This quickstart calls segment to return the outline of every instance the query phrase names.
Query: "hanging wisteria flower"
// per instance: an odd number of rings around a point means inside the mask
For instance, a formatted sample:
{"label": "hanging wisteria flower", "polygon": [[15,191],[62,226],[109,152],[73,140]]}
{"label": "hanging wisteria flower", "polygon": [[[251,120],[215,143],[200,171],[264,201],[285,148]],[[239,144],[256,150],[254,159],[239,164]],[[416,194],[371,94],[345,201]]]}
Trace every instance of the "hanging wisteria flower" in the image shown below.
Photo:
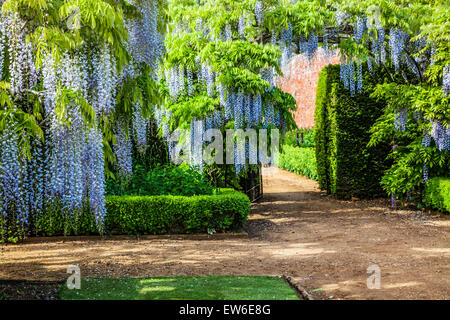
{"label": "hanging wisteria flower", "polygon": [[245,33],[246,23],[246,18],[242,16],[239,18],[238,27],[238,33],[241,38],[245,38]]}
{"label": "hanging wisteria flower", "polygon": [[354,30],[354,37],[355,39],[358,43],[361,42],[364,32],[366,29],[366,17],[364,16],[362,17],[357,17],[357,21]]}
{"label": "hanging wisteria flower", "polygon": [[438,147],[439,151],[449,150],[450,136],[450,132],[449,127],[448,125],[446,129],[440,120],[434,120],[432,123],[432,129],[430,135],[434,140],[437,147]]}
{"label": "hanging wisteria flower", "polygon": [[449,64],[445,66],[443,70],[443,90],[446,96],[450,91],[450,64]]}
{"label": "hanging wisteria flower", "polygon": [[240,92],[237,95],[236,101],[234,107],[234,121],[235,129],[243,128],[244,122],[244,94]]}
{"label": "hanging wisteria flower", "polygon": [[231,41],[232,39],[232,32],[231,25],[227,24],[225,27],[224,34],[225,32],[225,40],[227,41]]}
{"label": "hanging wisteria flower", "polygon": [[130,137],[127,132],[128,127],[127,127],[125,119],[118,122],[116,130],[116,136],[117,144],[113,148],[117,158],[117,162],[118,168],[120,172],[123,176],[127,176],[131,175],[133,171],[132,164],[132,145]]}
{"label": "hanging wisteria flower", "polygon": [[1,16],[0,19],[0,81],[2,80],[3,76],[4,57],[4,52],[6,45],[6,38],[3,29],[4,29],[2,20],[4,19]]}
{"label": "hanging wisteria flower", "polygon": [[390,30],[389,40],[391,51],[391,58],[394,64],[396,72],[400,68],[401,58],[403,53],[406,46],[406,43],[408,39],[408,34],[397,28],[394,28]]}
{"label": "hanging wisteria flower", "polygon": [[264,18],[264,14],[263,10],[262,1],[256,1],[255,8],[255,14],[257,22],[259,26],[262,26]]}
{"label": "hanging wisteria flower", "polygon": [[360,92],[362,91],[363,87],[363,76],[362,65],[361,63],[357,63],[357,91]]}
{"label": "hanging wisteria flower", "polygon": [[272,31],[271,41],[271,45],[276,46],[278,41],[277,39],[277,35],[276,31]]}
{"label": "hanging wisteria flower", "polygon": [[199,120],[193,119],[191,122],[191,142],[192,158],[191,165],[197,168],[201,172],[203,171],[204,163],[203,154],[204,132],[204,124],[203,120]]}
{"label": "hanging wisteria flower", "polygon": [[[350,92],[353,96],[356,92],[355,73],[354,62],[349,62],[351,63],[345,63],[341,64],[340,69],[340,76],[341,80],[343,83],[344,87],[351,91]],[[362,89],[362,69],[361,71],[361,82],[360,84]]]}
{"label": "hanging wisteria flower", "polygon": [[[29,213],[28,211],[28,207],[24,201],[25,191],[23,188],[24,172],[24,168],[19,158],[18,139],[18,134],[7,128],[3,132],[0,142],[1,147],[0,152],[0,194],[2,201],[0,211],[0,217],[7,218],[8,216],[12,219],[19,221],[22,225],[26,225]],[[22,232],[25,230],[19,230]]]}
{"label": "hanging wisteria flower", "polygon": [[431,136],[427,133],[425,133],[424,137],[422,139],[422,145],[425,147],[429,147],[431,143]]}
{"label": "hanging wisteria flower", "polygon": [[428,183],[427,182],[429,179],[429,169],[427,165],[425,164],[423,167],[423,179],[424,183]]}
{"label": "hanging wisteria flower", "polygon": [[194,89],[193,71],[191,67],[188,67],[186,72],[187,76],[186,75],[187,83],[187,87],[188,95],[191,96],[193,95]]}
{"label": "hanging wisteria flower", "polygon": [[372,59],[371,57],[367,57],[367,66],[370,73],[371,75],[373,72],[373,66]]}
{"label": "hanging wisteria flower", "polygon": [[315,34],[313,34],[309,36],[307,44],[307,55],[308,59],[312,60],[314,58],[315,54],[317,51],[319,46],[318,45],[318,36]]}
{"label": "hanging wisteria flower", "polygon": [[236,94],[233,92],[225,92],[226,94],[225,116],[226,121],[227,120],[231,120],[234,116],[235,107],[237,98],[236,99]]}
{"label": "hanging wisteria flower", "polygon": [[406,125],[408,121],[408,109],[404,108],[399,110],[398,110],[395,115],[395,118],[394,125],[397,130],[400,130],[404,132],[406,131]]}
{"label": "hanging wisteria flower", "polygon": [[[105,211],[105,162],[103,134],[97,116],[109,116],[116,106],[116,94],[127,79],[142,76],[144,69],[153,80],[161,79],[158,69],[159,59],[165,54],[164,35],[158,31],[159,10],[157,1],[144,0],[140,1],[128,0],[128,4],[135,5],[139,14],[125,17],[124,24],[129,34],[127,42],[123,44],[132,59],[119,71],[115,48],[111,43],[115,38],[105,42],[93,32],[91,41],[84,37],[80,46],[75,45],[66,51],[56,43],[57,50],[49,50],[50,46],[36,47],[30,36],[34,24],[23,20],[20,12],[0,10],[0,79],[10,83],[13,101],[21,108],[23,100],[30,94],[36,95],[42,103],[42,118],[44,143],[29,136],[29,158],[20,158],[19,148],[22,137],[12,133],[8,128],[16,128],[18,124],[8,124],[7,129],[0,132],[0,225],[6,215],[22,225],[18,234],[23,235],[26,227],[30,233],[32,226],[28,224],[29,217],[37,218],[50,206],[58,206],[64,218],[65,232],[74,227],[82,211],[89,209],[101,233]],[[112,147],[117,156],[118,171],[126,177],[132,173],[132,144],[129,137],[133,136],[138,147],[146,146],[146,132],[149,121],[142,117],[142,100],[133,105],[130,120],[118,119],[113,129],[118,143]],[[185,90],[184,85],[185,70],[182,65],[177,71],[175,88],[179,91]],[[94,111],[88,125],[84,114],[91,106]],[[165,113],[159,117],[159,122],[171,116]],[[63,112],[56,108],[62,100],[64,105]],[[78,92],[84,100],[80,106]],[[188,91],[193,92],[192,81]],[[33,109],[33,103],[26,107]],[[180,24],[180,31],[185,27]],[[40,59],[36,59],[38,51]],[[5,2],[0,0],[0,6]]]}
{"label": "hanging wisteria flower", "polygon": [[96,129],[92,129],[87,134],[87,142],[84,151],[83,162],[85,173],[87,195],[89,193],[89,207],[96,221],[99,231],[102,232],[104,219],[106,214],[105,191],[104,159],[103,148],[103,139],[102,132]]}
{"label": "hanging wisteria flower", "polygon": [[336,23],[340,30],[341,29],[345,26],[344,25],[345,21],[351,16],[346,12],[339,10],[335,13],[335,19]]}
{"label": "hanging wisteria flower", "polygon": [[132,122],[134,137],[139,150],[144,151],[147,145],[147,122],[142,113],[141,101],[137,101],[137,102],[133,104],[134,109]]}

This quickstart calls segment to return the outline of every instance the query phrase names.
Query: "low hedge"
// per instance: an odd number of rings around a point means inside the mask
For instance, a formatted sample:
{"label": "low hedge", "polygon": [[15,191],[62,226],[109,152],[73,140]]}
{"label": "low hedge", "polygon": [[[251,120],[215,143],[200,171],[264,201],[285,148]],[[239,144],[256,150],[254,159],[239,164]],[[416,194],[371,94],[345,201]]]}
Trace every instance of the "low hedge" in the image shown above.
{"label": "low hedge", "polygon": [[[104,234],[123,234],[134,235],[179,233],[180,234],[235,231],[239,231],[246,220],[250,211],[250,201],[246,195],[231,189],[220,189],[212,195],[189,196],[172,196],[168,195],[158,196],[107,196],[106,201],[107,214],[104,223]],[[88,214],[88,210],[84,210],[77,218],[65,219],[60,211],[54,209],[53,213],[47,214],[37,220],[38,234],[46,236],[65,235],[85,235],[98,234],[94,218]],[[69,225],[64,225],[66,220],[70,221]]]}
{"label": "low hedge", "polygon": [[314,148],[307,148],[295,147],[287,145],[283,145],[283,151],[280,155],[280,161],[279,163],[281,168],[317,181],[318,177],[317,170],[315,150]]}
{"label": "low hedge", "polygon": [[442,212],[450,212],[450,178],[433,178],[428,181],[425,188],[423,196],[423,201],[425,205],[429,208],[433,208]]}

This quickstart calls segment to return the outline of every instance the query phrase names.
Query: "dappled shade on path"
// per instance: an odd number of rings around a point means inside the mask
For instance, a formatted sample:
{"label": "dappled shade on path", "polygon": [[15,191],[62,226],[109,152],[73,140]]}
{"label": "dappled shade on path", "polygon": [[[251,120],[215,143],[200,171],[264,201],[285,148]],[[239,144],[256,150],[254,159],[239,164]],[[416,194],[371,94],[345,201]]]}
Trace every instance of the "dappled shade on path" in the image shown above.
{"label": "dappled shade on path", "polygon": [[[81,267],[81,277],[138,277],[192,275],[287,275],[318,298],[367,299],[450,299],[450,219],[443,217],[432,217],[412,211],[389,211],[387,200],[345,202],[322,196],[315,182],[282,170],[269,168],[264,171],[265,199],[253,206],[248,227],[250,235],[248,239],[206,240],[175,240],[165,239],[145,240],[63,241],[0,246],[0,279],[67,280],[66,266],[77,264]],[[366,284],[368,267],[376,263],[381,269],[381,290],[369,290]]]}

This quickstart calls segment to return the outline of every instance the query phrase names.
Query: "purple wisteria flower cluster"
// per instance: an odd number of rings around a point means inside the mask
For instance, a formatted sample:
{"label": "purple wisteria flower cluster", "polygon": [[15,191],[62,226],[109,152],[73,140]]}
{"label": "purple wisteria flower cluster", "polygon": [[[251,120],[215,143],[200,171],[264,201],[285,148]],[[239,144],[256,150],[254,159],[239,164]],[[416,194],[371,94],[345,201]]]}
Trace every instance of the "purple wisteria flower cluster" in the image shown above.
{"label": "purple wisteria flower cluster", "polygon": [[[30,31],[28,25],[15,13],[0,12],[0,70],[4,69],[6,52],[8,59],[8,72],[12,95],[20,102],[32,91],[38,92],[43,105],[44,141],[30,139],[30,158],[24,157],[19,148],[19,141],[23,138],[21,134],[9,129],[17,125],[8,119],[6,130],[1,133],[0,166],[0,220],[13,217],[25,231],[31,217],[38,217],[48,208],[58,206],[65,217],[77,216],[87,207],[95,218],[98,227],[101,232],[106,211],[105,202],[105,162],[103,134],[97,123],[87,127],[83,118],[84,102],[91,106],[98,118],[114,113],[118,88],[128,79],[142,75],[144,64],[153,70],[151,76],[155,78],[159,60],[164,53],[164,38],[158,30],[158,13],[157,1],[149,0],[129,1],[136,6],[140,14],[139,18],[125,19],[124,23],[129,32],[129,41],[124,44],[131,56],[131,63],[118,72],[117,63],[111,44],[94,42],[90,43],[85,42],[80,48],[65,52],[57,58],[44,48],[40,48],[42,64],[36,69],[36,49],[27,38]],[[140,149],[146,148],[148,120],[144,118],[142,110],[144,101],[140,100],[134,102],[131,121],[120,119],[115,125],[117,144],[113,146],[119,170],[125,176],[132,173],[132,138]]]}

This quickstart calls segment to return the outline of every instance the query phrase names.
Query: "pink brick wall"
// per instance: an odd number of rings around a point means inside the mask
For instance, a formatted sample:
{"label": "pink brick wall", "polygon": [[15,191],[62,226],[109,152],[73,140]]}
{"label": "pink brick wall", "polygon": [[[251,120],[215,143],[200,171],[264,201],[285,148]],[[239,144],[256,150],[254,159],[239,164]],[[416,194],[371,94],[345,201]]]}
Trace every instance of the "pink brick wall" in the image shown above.
{"label": "pink brick wall", "polygon": [[325,56],[322,49],[319,50],[314,59],[310,61],[301,55],[298,55],[291,58],[287,66],[283,70],[283,77],[278,78],[276,81],[276,85],[284,91],[291,94],[297,100],[297,109],[294,113],[295,120],[299,128],[310,129],[314,127],[314,117],[316,94],[317,85],[320,72],[324,66],[331,64],[335,64],[339,63],[339,57],[337,53],[334,53],[329,56]]}

